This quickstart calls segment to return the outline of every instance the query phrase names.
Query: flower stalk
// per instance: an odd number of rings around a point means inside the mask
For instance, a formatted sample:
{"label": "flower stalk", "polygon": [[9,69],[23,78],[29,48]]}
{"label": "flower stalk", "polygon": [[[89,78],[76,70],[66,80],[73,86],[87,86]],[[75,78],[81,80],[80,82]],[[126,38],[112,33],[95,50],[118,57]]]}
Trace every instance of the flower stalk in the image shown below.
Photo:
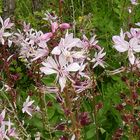
{"label": "flower stalk", "polygon": [[75,114],[72,109],[72,102],[70,97],[66,88],[67,88],[67,86],[64,90],[63,95],[64,93],[65,104],[65,108],[69,110],[69,117],[71,121],[72,127],[72,132],[75,136],[75,140],[80,140],[80,139],[81,135],[80,137],[79,123],[77,119],[76,121],[76,117]]}
{"label": "flower stalk", "polygon": [[92,102],[93,108],[93,116],[96,130],[96,140],[99,140],[99,136],[98,127],[97,116],[96,103],[96,97],[95,93],[96,83],[94,79],[94,73],[93,75],[92,82],[93,80],[92,84],[93,83],[92,89],[90,90],[90,94],[91,93],[93,98]]}

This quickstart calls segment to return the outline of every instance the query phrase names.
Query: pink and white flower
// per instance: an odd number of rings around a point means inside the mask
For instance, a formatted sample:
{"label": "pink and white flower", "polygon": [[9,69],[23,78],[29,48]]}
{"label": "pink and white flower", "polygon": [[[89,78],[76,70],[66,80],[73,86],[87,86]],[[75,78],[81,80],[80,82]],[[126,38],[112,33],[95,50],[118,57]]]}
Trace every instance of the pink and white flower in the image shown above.
{"label": "pink and white flower", "polygon": [[83,34],[83,38],[82,42],[85,47],[86,50],[88,50],[92,48],[94,48],[98,50],[101,50],[101,48],[98,44],[97,46],[98,40],[96,40],[96,35],[93,36],[90,40],[84,35]]}
{"label": "pink and white flower", "polygon": [[62,92],[66,84],[66,82],[67,78],[71,80],[73,80],[70,77],[70,72],[75,72],[79,70],[80,68],[79,64],[75,62],[71,63],[68,63],[68,62],[63,54],[59,55],[57,58],[55,55],[54,59],[52,56],[49,56],[45,62],[42,62],[43,66],[43,67],[40,68],[41,72],[45,73],[47,75],[53,74],[57,74],[56,80],[59,82],[61,88],[61,92]]}
{"label": "pink and white flower", "polygon": [[45,20],[51,22],[53,22],[57,20],[57,16],[53,14],[52,14],[47,11],[45,14],[45,18],[42,18]]}
{"label": "pink and white flower", "polygon": [[27,34],[22,34],[21,32],[14,34],[17,36],[17,40],[15,40],[16,44],[20,45],[21,47],[20,54],[20,58],[22,58],[26,61],[32,62],[38,59],[48,55],[49,49],[48,51],[47,42],[49,41],[53,34],[51,33],[46,33],[44,34],[43,32],[34,30],[35,29],[29,29],[31,30],[27,30],[29,31],[25,33]]}
{"label": "pink and white flower", "polygon": [[7,18],[4,22],[3,20],[0,16],[1,27],[2,26],[0,30],[0,41],[2,44],[3,45],[4,45],[5,39],[6,38],[7,38],[13,34],[5,31],[5,30],[10,29],[14,24],[10,22],[10,18]]}
{"label": "pink and white flower", "polygon": [[25,113],[25,111],[28,115],[32,116],[32,113],[33,109],[32,105],[34,102],[34,100],[30,101],[30,97],[28,96],[26,100],[23,104],[22,112]]}
{"label": "pink and white flower", "polygon": [[72,85],[75,90],[76,93],[80,93],[86,90],[91,88],[92,86],[92,82],[89,78],[88,80],[76,82]]}
{"label": "pink and white flower", "polygon": [[125,40],[125,33],[123,33],[122,29],[120,35],[121,36],[113,36],[113,38],[112,38],[114,42],[114,46],[113,46],[116,50],[120,52],[124,52],[128,51],[128,57],[131,64],[133,65],[135,60],[134,52],[140,52],[140,49],[139,40],[135,35],[133,31],[131,31],[131,34],[133,34],[133,37],[128,41]]}
{"label": "pink and white flower", "polygon": [[10,22],[10,18],[7,18],[4,22],[3,20],[0,16],[0,21],[3,29],[10,29],[14,24]]}
{"label": "pink and white flower", "polygon": [[104,54],[103,51],[105,49],[103,49],[98,53],[96,52],[93,59],[92,58],[91,62],[95,63],[93,67],[94,68],[99,65],[104,68],[104,66],[105,68],[103,59],[106,54],[106,51]]}
{"label": "pink and white flower", "polygon": [[55,33],[58,28],[59,27],[57,22],[52,22],[51,25],[52,33]]}
{"label": "pink and white flower", "polygon": [[5,116],[5,109],[1,112],[0,117],[0,124],[2,124],[4,120]]}
{"label": "pink and white flower", "polygon": [[85,52],[82,50],[78,50],[76,49],[80,49],[81,46],[79,46],[79,42],[82,41],[78,38],[74,38],[72,33],[70,34],[68,34],[68,31],[65,36],[65,38],[61,38],[59,45],[54,48],[51,53],[51,54],[56,55],[58,55],[63,54],[66,58],[67,60],[72,62],[73,60],[73,58],[80,58],[85,57],[84,54]]}
{"label": "pink and white flower", "polygon": [[126,32],[125,34],[129,37],[127,38],[133,38],[134,37],[138,39],[140,39],[140,29],[138,28],[132,28],[131,27],[130,32]]}
{"label": "pink and white flower", "polygon": [[130,0],[132,5],[138,5],[138,1],[136,0]]}
{"label": "pink and white flower", "polygon": [[77,46],[77,45],[80,40],[79,38],[73,38],[73,33],[69,34],[68,35],[68,31],[65,36],[65,38],[61,38],[61,40],[58,46],[57,46],[53,49],[51,53],[56,55],[60,55],[61,53],[66,54],[63,52],[67,51],[70,51],[72,48]]}
{"label": "pink and white flower", "polygon": [[14,128],[12,127],[13,123],[12,124],[9,117],[9,121],[5,121],[4,118],[5,120],[5,112],[6,114],[5,108],[0,115],[0,139],[3,140],[3,139],[10,140],[12,138],[18,139],[18,136],[16,132],[16,128]]}
{"label": "pink and white flower", "polygon": [[24,32],[28,32],[30,29],[30,23],[28,24],[27,25],[24,21],[23,25],[24,29],[23,30]]}

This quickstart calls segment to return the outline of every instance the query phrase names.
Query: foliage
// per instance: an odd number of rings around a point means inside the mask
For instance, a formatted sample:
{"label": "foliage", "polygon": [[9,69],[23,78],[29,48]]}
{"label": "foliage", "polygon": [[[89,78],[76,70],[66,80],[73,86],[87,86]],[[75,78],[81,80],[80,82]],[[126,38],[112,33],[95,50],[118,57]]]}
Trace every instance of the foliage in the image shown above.
{"label": "foliage", "polygon": [[[69,139],[74,140],[125,140],[139,140],[140,126],[140,110],[139,106],[140,96],[140,84],[139,77],[140,73],[139,56],[139,28],[135,23],[139,22],[140,16],[140,5],[134,4],[127,0],[74,0],[62,0],[58,1],[54,0],[49,1],[45,0],[42,1],[40,10],[34,11],[31,0],[17,0],[13,22],[15,22],[15,27],[8,21],[9,28],[3,25],[1,26],[0,49],[0,112],[6,111],[6,114],[2,120],[0,118],[0,132],[3,126],[8,127],[4,134],[0,134],[0,138],[7,136],[11,139],[24,139],[65,140]],[[131,46],[129,41],[136,37],[138,40],[137,46]],[[51,19],[43,20],[46,14],[51,16]],[[10,135],[9,131],[13,130],[10,125],[17,129]],[[122,52],[119,46],[128,48]],[[3,124],[4,120],[9,120],[9,124]],[[119,32],[126,36],[122,39]],[[132,55],[134,55],[134,62],[132,62]],[[126,41],[130,45],[126,46]],[[0,2],[0,8],[3,6]],[[117,39],[112,38],[114,35]],[[132,29],[136,30],[132,33]],[[118,40],[121,42],[119,45]],[[131,49],[131,55],[129,52]],[[3,117],[1,113],[0,117]]]}

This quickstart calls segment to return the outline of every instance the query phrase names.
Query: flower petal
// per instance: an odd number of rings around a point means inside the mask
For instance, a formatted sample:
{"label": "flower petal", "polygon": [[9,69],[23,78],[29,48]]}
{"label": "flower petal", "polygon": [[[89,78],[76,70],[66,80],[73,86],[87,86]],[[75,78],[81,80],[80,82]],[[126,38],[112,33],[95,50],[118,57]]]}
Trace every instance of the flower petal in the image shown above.
{"label": "flower petal", "polygon": [[80,70],[81,67],[80,67],[78,63],[73,63],[69,65],[66,69],[68,71],[75,72],[79,70]]}
{"label": "flower petal", "polygon": [[129,50],[128,53],[129,60],[132,65],[134,64],[135,58],[135,57],[132,50]]}
{"label": "flower petal", "polygon": [[126,41],[122,39],[118,36],[113,36],[113,38],[112,38],[115,44],[113,47],[118,51],[120,52],[124,52],[128,50],[129,46],[129,43]]}
{"label": "flower petal", "polygon": [[52,50],[51,54],[60,55],[61,51],[59,47],[58,46],[56,47]]}
{"label": "flower petal", "polygon": [[59,83],[61,88],[61,92],[63,92],[64,89],[66,84],[66,77],[59,77]]}
{"label": "flower petal", "polygon": [[56,70],[45,67],[42,67],[40,68],[41,72],[45,73],[47,75],[53,74],[58,72]]}
{"label": "flower petal", "polygon": [[140,52],[140,45],[138,45],[139,41],[137,38],[132,38],[131,40],[130,38],[129,44],[130,42],[130,47],[136,52]]}

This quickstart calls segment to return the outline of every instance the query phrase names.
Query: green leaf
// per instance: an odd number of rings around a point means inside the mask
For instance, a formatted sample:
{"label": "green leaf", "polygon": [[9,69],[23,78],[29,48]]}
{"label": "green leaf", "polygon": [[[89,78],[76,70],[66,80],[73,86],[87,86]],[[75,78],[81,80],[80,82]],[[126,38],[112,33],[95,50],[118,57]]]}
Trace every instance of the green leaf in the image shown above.
{"label": "green leaf", "polygon": [[89,140],[93,139],[94,135],[95,137],[96,132],[96,128],[94,124],[90,124],[86,129],[87,130],[86,133],[86,139]]}

